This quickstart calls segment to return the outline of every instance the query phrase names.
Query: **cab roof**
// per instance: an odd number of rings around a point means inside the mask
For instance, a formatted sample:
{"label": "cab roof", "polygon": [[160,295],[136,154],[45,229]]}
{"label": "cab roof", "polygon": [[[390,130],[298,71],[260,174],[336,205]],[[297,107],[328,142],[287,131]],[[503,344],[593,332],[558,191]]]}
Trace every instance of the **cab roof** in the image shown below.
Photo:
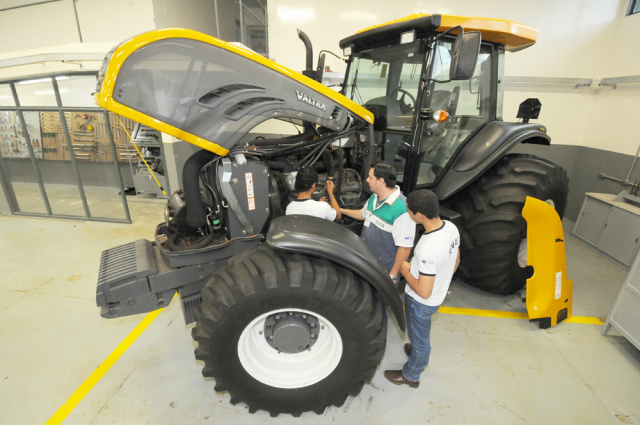
{"label": "cab roof", "polygon": [[[529,47],[537,41],[537,29],[514,22],[496,19],[433,14],[412,14],[410,16],[364,29],[351,36],[340,41],[341,49],[352,45],[358,50],[365,47],[377,45],[387,42],[399,42],[400,34],[412,30],[416,30],[416,38],[420,38],[435,32],[442,32],[457,26],[462,26],[465,31],[479,31],[482,35],[482,40],[503,45],[507,51],[515,52]],[[457,34],[460,30],[453,30],[451,34]]]}

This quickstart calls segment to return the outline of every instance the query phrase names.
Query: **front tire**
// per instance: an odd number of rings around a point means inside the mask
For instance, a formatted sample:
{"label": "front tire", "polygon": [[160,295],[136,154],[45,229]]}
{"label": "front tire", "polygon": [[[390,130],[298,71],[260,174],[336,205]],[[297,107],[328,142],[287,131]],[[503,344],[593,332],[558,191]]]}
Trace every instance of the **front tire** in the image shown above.
{"label": "front tire", "polygon": [[486,291],[503,295],[512,294],[523,287],[531,273],[528,267],[523,267],[518,260],[521,244],[526,235],[526,221],[521,214],[527,195],[552,204],[562,219],[566,207],[568,191],[568,178],[565,170],[552,162],[530,155],[512,154],[504,157],[492,168],[451,200],[451,208],[460,213],[463,219],[463,226],[461,230],[461,261],[458,271],[461,278],[467,283]]}
{"label": "front tire", "polygon": [[198,345],[195,353],[197,359],[204,361],[203,375],[216,379],[215,391],[229,391],[233,405],[244,401],[252,412],[266,409],[273,417],[283,412],[298,416],[306,410],[321,414],[328,405],[342,405],[348,395],[357,395],[365,382],[370,381],[383,355],[386,343],[386,319],[382,302],[376,298],[370,286],[351,272],[325,260],[307,256],[276,251],[263,244],[233,260],[223,269],[216,271],[203,290],[198,320],[191,334]]}

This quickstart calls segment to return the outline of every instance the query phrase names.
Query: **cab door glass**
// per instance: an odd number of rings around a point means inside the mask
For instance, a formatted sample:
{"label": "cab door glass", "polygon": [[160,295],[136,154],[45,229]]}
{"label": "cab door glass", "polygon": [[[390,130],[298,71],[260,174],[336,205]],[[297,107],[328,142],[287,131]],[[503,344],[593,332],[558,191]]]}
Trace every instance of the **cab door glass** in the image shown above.
{"label": "cab door glass", "polygon": [[[490,117],[492,93],[491,77],[492,73],[491,64],[492,46],[483,44],[480,49],[480,53],[473,76],[470,80],[461,80],[442,83],[435,82],[427,100],[432,111],[443,110],[449,114],[449,118],[442,122],[435,121],[432,117],[428,118],[423,127],[419,145],[420,167],[416,184],[420,186],[428,186],[435,182],[459,147],[473,131],[489,121]],[[444,40],[440,39],[434,52],[431,76],[437,80],[448,80],[453,44],[453,40]]]}

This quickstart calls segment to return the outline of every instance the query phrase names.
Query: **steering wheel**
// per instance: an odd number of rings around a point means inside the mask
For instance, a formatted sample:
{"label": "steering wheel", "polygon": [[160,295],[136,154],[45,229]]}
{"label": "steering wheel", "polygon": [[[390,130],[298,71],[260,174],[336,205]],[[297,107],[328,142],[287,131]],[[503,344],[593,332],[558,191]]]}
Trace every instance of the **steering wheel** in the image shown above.
{"label": "steering wheel", "polygon": [[[391,93],[391,97],[396,98],[401,92],[402,96],[398,99],[397,98],[402,114],[406,114],[413,111],[416,105],[416,100],[414,96],[408,91],[398,87]],[[405,102],[405,96],[408,96],[411,103],[409,104]]]}

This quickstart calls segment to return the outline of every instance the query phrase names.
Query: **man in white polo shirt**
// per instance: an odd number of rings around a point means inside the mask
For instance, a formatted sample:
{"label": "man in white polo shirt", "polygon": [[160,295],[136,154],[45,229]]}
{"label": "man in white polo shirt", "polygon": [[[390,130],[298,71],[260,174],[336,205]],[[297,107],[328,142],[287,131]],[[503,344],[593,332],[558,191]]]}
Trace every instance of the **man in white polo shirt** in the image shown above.
{"label": "man in white polo shirt", "polygon": [[340,209],[334,194],[334,184],[332,180],[327,180],[326,185],[326,190],[330,200],[331,206],[322,200],[318,201],[312,199],[312,195],[316,190],[316,185],[318,181],[318,175],[315,169],[308,167],[303,167],[297,172],[295,183],[295,189],[298,193],[298,197],[287,206],[286,215],[292,215],[297,214],[313,216],[326,219],[333,221],[339,221],[341,217]]}
{"label": "man in white polo shirt", "polygon": [[452,277],[460,262],[459,248],[460,238],[458,230],[454,224],[439,217],[439,200],[433,192],[424,189],[412,192],[407,199],[407,209],[412,220],[424,226],[425,230],[414,250],[414,256],[411,263],[405,261],[399,270],[407,281],[405,301],[405,313],[407,321],[407,332],[411,343],[405,345],[404,349],[409,358],[401,370],[388,370],[383,373],[389,381],[397,385],[405,384],[413,388],[418,388],[420,375],[428,364],[431,350],[430,340],[431,318],[445,299]]}

